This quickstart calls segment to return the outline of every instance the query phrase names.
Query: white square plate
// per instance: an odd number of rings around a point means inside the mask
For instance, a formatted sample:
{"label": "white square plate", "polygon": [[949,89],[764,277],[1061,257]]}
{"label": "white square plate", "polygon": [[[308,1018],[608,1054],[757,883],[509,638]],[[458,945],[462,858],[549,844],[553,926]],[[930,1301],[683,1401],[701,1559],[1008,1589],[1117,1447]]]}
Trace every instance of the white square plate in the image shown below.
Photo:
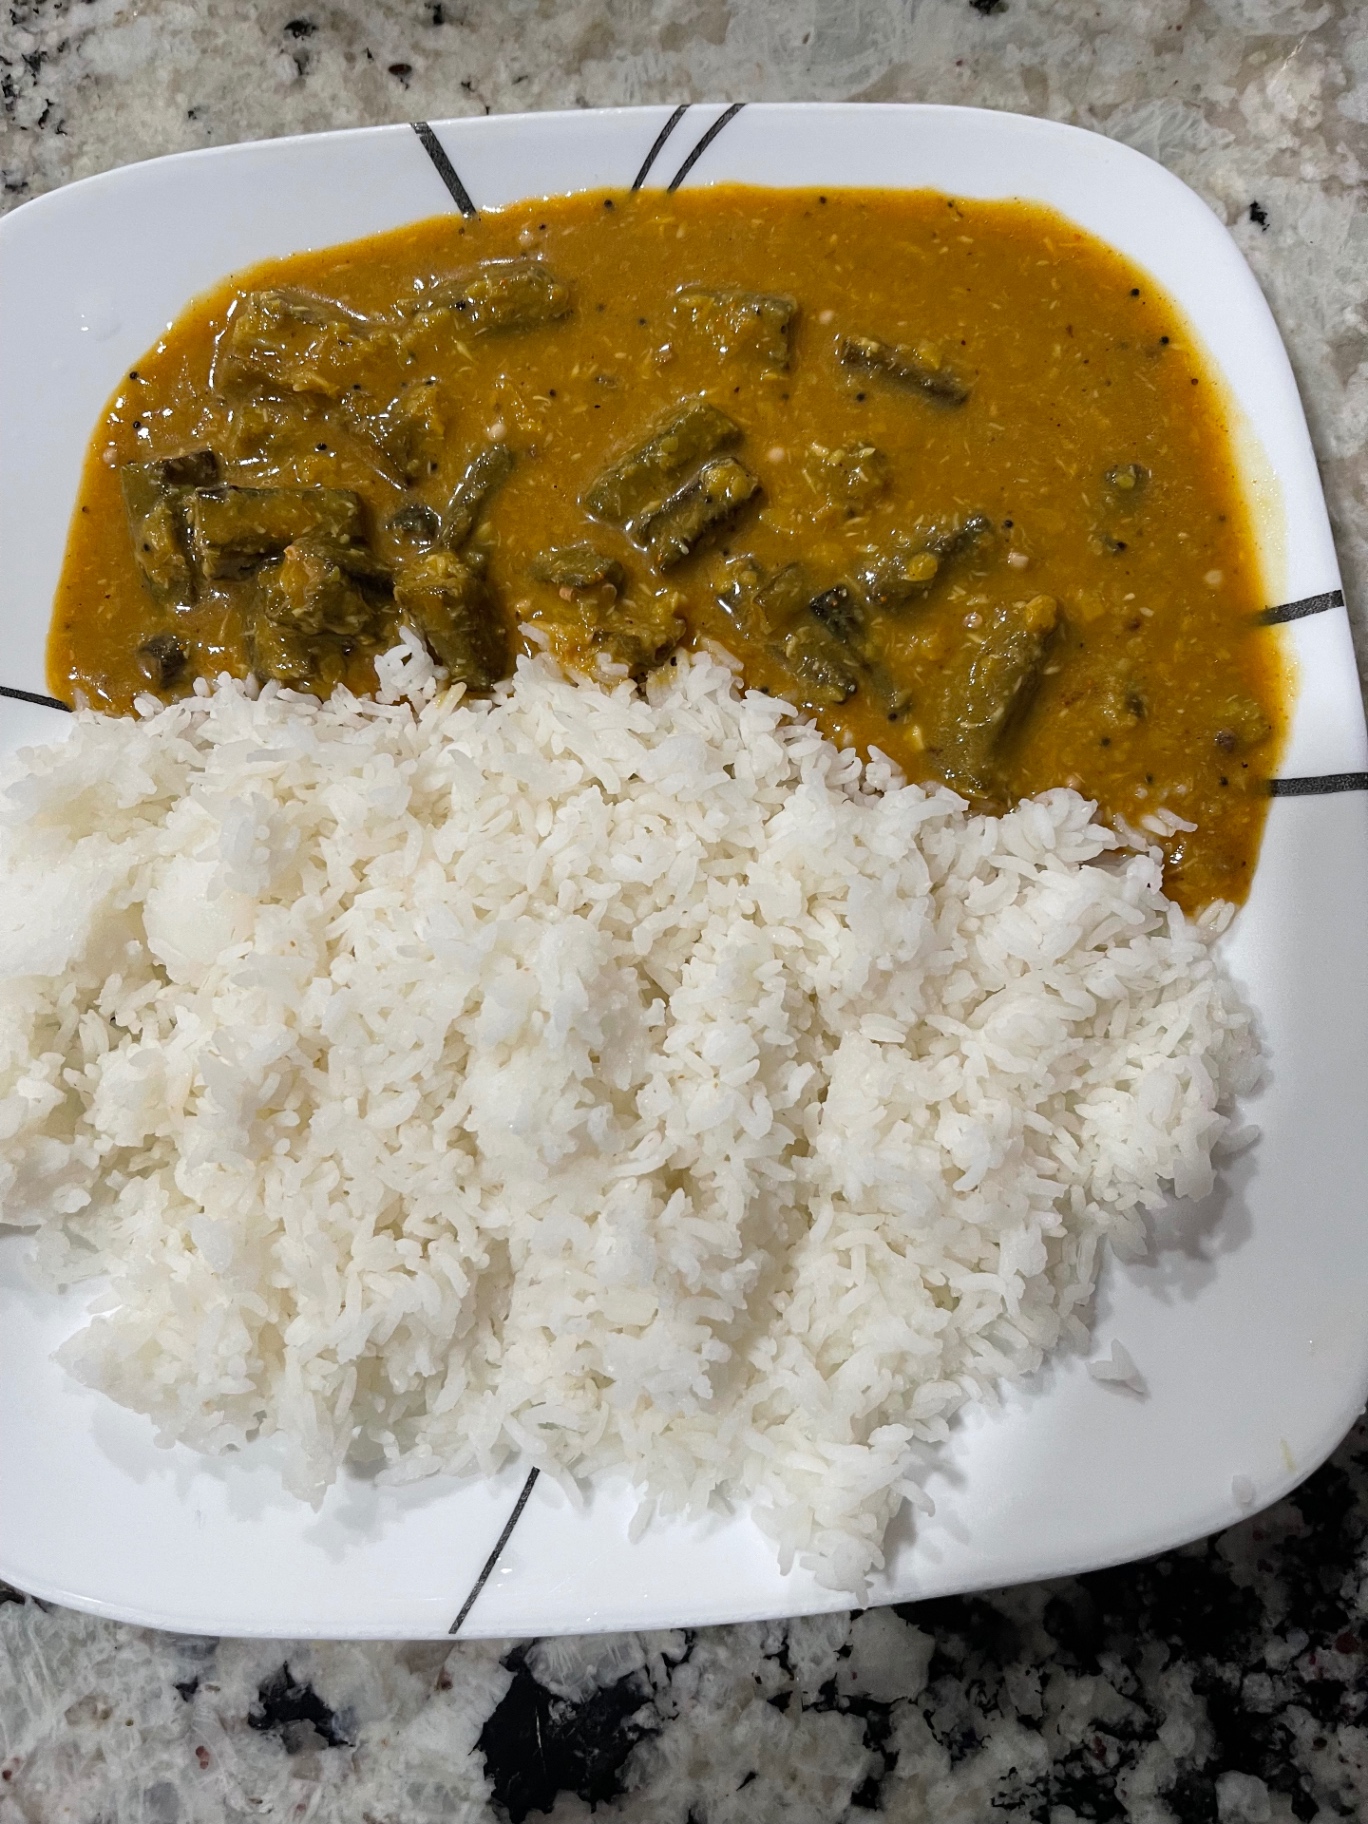
{"label": "white square plate", "polygon": [[[87,438],[116,381],[190,299],[237,267],[399,226],[471,199],[486,208],[531,195],[631,184],[660,136],[647,183],[669,184],[699,146],[687,182],[902,186],[1047,202],[1142,265],[1185,310],[1233,394],[1276,603],[1328,597],[1287,620],[1298,672],[1296,719],[1282,769],[1301,789],[1274,799],[1253,895],[1227,940],[1227,957],[1260,1012],[1273,1076],[1254,1113],[1264,1134],[1208,1205],[1185,1216],[1181,1244],[1148,1266],[1109,1270],[1098,1300],[1100,1341],[1120,1331],[1150,1385],[1147,1401],[1098,1385],[1075,1357],[960,1425],[930,1484],[937,1517],[899,1533],[874,1600],[906,1600],[1076,1571],[1168,1548],[1239,1518],[1231,1480],[1248,1477],[1260,1506],[1278,1497],[1324,1459],[1363,1405],[1368,1381],[1368,803],[1364,720],[1318,472],[1288,362],[1264,299],[1224,227],[1185,185],[1135,151],[1077,129],[1001,114],[938,107],[780,105],[551,114],[439,123],[434,144],[404,125],[209,150],[115,171],[31,202],[0,223],[0,748],[61,735],[61,715],[12,694],[41,693],[49,610]],[[505,1524],[523,1479],[382,1489],[344,1477],[317,1513],[283,1495],[268,1448],[216,1463],[154,1446],[150,1425],[71,1382],[50,1360],[87,1301],[37,1296],[22,1273],[23,1238],[0,1238],[0,1577],[59,1602],[158,1627],[239,1635],[419,1637],[444,1635]],[[629,1547],[630,1492],[602,1485],[577,1512],[542,1479],[465,1626],[469,1634],[516,1636],[784,1616],[847,1605],[800,1571],[781,1578],[771,1550],[745,1516],[664,1527]]]}

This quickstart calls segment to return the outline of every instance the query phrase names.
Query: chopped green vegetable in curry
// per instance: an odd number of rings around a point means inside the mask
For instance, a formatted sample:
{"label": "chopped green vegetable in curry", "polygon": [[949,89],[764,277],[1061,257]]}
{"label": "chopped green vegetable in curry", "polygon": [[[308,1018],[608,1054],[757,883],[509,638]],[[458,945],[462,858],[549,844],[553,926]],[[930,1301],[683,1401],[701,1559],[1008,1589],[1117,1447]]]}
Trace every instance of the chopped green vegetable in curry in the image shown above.
{"label": "chopped green vegetable in curry", "polygon": [[449,217],[241,274],[187,310],[122,383],[93,439],[55,607],[48,666],[56,694],[122,713],[147,689],[169,698],[224,670],[314,691],[373,688],[373,658],[409,625],[456,681],[487,691],[534,641],[577,669],[643,675],[684,642],[713,639],[737,655],[748,681],[803,705],[836,739],[886,751],[913,778],[939,778],[986,807],[1068,783],[1133,827],[1161,808],[1194,828],[1163,836],[1169,890],[1188,906],[1245,896],[1257,850],[1285,695],[1275,633],[1255,627],[1263,580],[1215,381],[1175,307],[1121,257],[1050,211],[1030,204],[966,202],[931,193],[719,189],[676,194],[592,194],[521,204],[469,221]]}

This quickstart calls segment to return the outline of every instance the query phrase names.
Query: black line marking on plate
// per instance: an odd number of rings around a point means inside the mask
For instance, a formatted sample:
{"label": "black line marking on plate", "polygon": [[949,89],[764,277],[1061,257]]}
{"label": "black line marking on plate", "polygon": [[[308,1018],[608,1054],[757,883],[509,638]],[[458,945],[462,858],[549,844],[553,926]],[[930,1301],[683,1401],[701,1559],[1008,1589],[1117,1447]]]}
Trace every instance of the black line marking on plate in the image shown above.
{"label": "black line marking on plate", "polygon": [[65,713],[71,713],[71,706],[53,697],[12,687],[0,686],[0,698],[7,698],[61,711]]}
{"label": "black line marking on plate", "polygon": [[1255,617],[1259,625],[1282,624],[1345,606],[1345,599],[1341,590],[1336,590],[1265,609]]}
{"label": "black line marking on plate", "polygon": [[1356,791],[1368,791],[1368,772],[1349,772],[1325,775],[1275,778],[1268,782],[1269,794],[1275,797],[1294,797],[1335,794]]}
{"label": "black line marking on plate", "polygon": [[667,188],[671,194],[677,190],[704,152],[746,104],[736,103],[730,105],[702,136],[682,164]]}
{"label": "black line marking on plate", "polygon": [[661,129],[647,154],[631,186],[633,193],[641,188],[654,163],[668,139],[687,113],[690,104],[680,104],[674,111]]}
{"label": "black line marking on plate", "polygon": [[463,1625],[499,1560],[524,1510],[539,1476],[539,1469],[535,1467],[530,1471],[500,1536],[448,1631],[450,1636],[455,1636]]}
{"label": "black line marking on plate", "polygon": [[441,179],[460,212],[467,217],[477,217],[479,212],[449,157],[430,125],[425,121],[412,121],[411,125]]}

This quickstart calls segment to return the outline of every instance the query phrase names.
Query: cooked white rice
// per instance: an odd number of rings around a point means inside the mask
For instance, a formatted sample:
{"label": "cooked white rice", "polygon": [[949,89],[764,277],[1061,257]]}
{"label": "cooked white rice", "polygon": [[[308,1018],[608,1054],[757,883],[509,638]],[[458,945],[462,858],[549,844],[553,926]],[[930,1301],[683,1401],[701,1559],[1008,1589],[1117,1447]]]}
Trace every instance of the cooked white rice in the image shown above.
{"label": "cooked white rice", "polygon": [[78,714],[68,742],[26,752],[7,775],[0,847],[0,1216],[37,1230],[39,1265],[57,1282],[108,1274],[93,1320],[61,1351],[73,1374],[155,1421],[161,1438],[220,1453],[272,1432],[287,1440],[290,1488],[316,1501],[349,1456],[397,1481],[437,1471],[488,1473],[515,1456],[566,1479],[621,1466],[664,1512],[746,1499],[787,1565],[798,1555],[847,1590],[879,1563],[885,1525],[907,1493],[917,1444],[945,1439],[951,1415],[1066,1340],[1081,1345],[1102,1237],[1133,1241],[1142,1209],[1211,1186],[1210,1151],[1255,1067],[1250,1020],[1200,932],[1162,897],[1156,854],[1121,852],[1078,795],[1059,789],[992,819],[837,748],[709,655],[679,660],[649,686],[578,684],[537,658],[488,703],[440,693],[413,643],[385,661],[389,701],[313,700],[231,683],[135,721]]}

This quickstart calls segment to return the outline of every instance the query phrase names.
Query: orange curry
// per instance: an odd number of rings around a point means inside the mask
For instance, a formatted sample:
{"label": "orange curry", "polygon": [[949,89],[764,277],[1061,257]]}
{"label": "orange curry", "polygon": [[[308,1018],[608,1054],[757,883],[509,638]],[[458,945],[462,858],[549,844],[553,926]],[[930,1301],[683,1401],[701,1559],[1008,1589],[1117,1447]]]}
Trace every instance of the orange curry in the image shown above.
{"label": "orange curry", "polygon": [[914,778],[942,778],[984,806],[1069,783],[1133,826],[1163,810],[1196,827],[1164,836],[1169,890],[1188,907],[1245,897],[1257,851],[1285,696],[1275,634],[1256,625],[1263,585],[1217,384],[1174,306],[1119,255],[1043,207],[890,191],[778,191],[723,187],[678,194],[591,194],[519,204],[470,221],[447,217],[241,273],[190,307],[123,380],[92,441],[56,601],[48,662],[54,693],[120,713],[146,690],[170,698],[225,670],[316,691],[374,686],[373,659],[408,624],[469,690],[489,689],[531,643],[590,673],[643,676],[682,642],[720,642],[741,660],[747,680],[802,704],[837,739],[884,750]]}

